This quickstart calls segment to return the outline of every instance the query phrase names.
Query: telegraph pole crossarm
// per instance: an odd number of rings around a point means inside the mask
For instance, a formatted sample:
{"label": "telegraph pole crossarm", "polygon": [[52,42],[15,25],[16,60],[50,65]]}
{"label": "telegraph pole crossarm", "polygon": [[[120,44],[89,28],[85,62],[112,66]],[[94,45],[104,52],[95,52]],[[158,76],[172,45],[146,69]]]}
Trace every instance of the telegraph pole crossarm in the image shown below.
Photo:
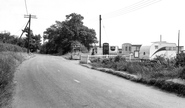
{"label": "telegraph pole crossarm", "polygon": [[30,30],[31,22],[32,17],[33,19],[37,19],[36,16],[37,15],[33,15],[29,14],[31,15],[24,15],[24,18],[29,18],[28,24],[29,22],[28,33],[28,46],[27,53],[31,52],[30,51],[30,47],[31,33],[31,28]]}

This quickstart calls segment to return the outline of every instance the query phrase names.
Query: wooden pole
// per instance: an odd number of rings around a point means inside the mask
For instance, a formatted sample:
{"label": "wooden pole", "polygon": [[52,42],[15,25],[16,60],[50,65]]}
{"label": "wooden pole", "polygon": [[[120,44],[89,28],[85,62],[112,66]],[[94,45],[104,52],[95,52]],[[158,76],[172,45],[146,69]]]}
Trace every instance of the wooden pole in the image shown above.
{"label": "wooden pole", "polygon": [[99,48],[101,48],[101,22],[102,18],[101,20],[101,15],[99,15]]}
{"label": "wooden pole", "polygon": [[31,35],[31,28],[30,30],[31,24],[31,18],[35,18],[36,20],[36,16],[34,15],[30,15],[32,14],[28,15],[24,15],[25,18],[29,18],[28,25],[29,23],[28,32],[28,44],[27,53],[31,52],[30,51],[30,47]]}
{"label": "wooden pole", "polygon": [[179,43],[180,45],[179,39],[180,41],[180,29],[178,32],[178,50],[177,54],[179,55],[180,48]]}

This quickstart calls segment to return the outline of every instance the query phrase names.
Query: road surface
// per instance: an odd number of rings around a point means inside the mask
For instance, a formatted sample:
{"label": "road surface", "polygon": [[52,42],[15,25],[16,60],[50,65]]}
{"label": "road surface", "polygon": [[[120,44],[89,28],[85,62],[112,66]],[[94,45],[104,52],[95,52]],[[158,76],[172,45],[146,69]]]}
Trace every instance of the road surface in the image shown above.
{"label": "road surface", "polygon": [[80,66],[77,61],[73,61],[67,60],[61,57],[44,55],[36,55],[36,56],[22,63],[19,67],[15,75],[15,81],[17,85],[15,91],[14,100],[12,104],[13,108],[185,108],[185,98],[180,98],[173,94],[166,93],[152,87],[147,86],[129,81],[118,77],[113,75],[107,74],[99,71],[93,70]]}

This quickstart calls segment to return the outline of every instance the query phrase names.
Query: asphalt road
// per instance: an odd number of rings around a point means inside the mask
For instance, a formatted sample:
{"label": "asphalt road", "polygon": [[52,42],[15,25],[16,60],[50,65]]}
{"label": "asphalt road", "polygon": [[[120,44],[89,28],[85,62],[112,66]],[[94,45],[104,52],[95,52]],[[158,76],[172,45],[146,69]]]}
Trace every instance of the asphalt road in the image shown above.
{"label": "asphalt road", "polygon": [[116,76],[93,70],[80,66],[77,61],[66,60],[61,57],[54,56],[40,55],[36,55],[36,57],[27,60],[20,65],[15,75],[15,81],[17,84],[15,91],[14,100],[12,104],[13,108],[185,108],[185,98],[180,98],[173,94],[166,93],[155,88],[136,83],[120,78]]}

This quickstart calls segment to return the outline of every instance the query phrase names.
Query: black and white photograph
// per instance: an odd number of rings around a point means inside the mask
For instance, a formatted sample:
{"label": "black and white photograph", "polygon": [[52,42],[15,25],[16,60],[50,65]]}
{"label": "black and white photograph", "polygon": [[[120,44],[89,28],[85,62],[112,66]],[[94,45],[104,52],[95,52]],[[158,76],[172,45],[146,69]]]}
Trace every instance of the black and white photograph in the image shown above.
{"label": "black and white photograph", "polygon": [[0,0],[0,108],[185,108],[185,16],[185,0]]}

